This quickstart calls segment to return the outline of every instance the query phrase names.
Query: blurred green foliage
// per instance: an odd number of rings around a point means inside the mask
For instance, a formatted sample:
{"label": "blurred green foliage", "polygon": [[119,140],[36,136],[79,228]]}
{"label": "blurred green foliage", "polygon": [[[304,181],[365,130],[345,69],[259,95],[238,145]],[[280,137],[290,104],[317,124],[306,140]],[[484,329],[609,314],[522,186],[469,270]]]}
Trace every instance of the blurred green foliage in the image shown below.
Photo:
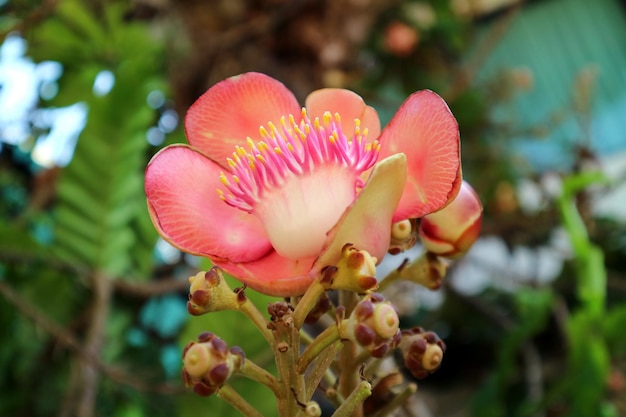
{"label": "blurred green foliage", "polygon": [[[0,16],[0,31],[19,29],[29,44],[28,54],[36,62],[53,59],[64,65],[57,95],[39,107],[66,106],[80,101],[88,107],[88,121],[67,168],[34,170],[24,147],[4,147],[0,160],[0,415],[38,416],[77,415],[81,366],[95,366],[100,374],[93,414],[117,417],[166,416],[233,416],[238,414],[217,398],[200,398],[184,390],[179,379],[179,351],[205,329],[216,333],[230,345],[239,345],[260,365],[271,370],[274,362],[257,330],[237,313],[228,312],[180,321],[174,317],[186,302],[185,279],[207,263],[186,257],[166,265],[154,253],[157,236],[147,213],[143,188],[143,169],[156,148],[146,141],[146,132],[158,122],[159,112],[147,103],[148,93],[158,91],[179,101],[169,105],[185,109],[190,92],[180,87],[192,85],[196,96],[224,72],[243,69],[293,74],[294,91],[301,91],[302,77],[285,55],[287,41],[295,37],[288,24],[301,28],[310,18],[325,22],[322,1],[303,5],[299,16],[274,11],[278,2],[235,2],[243,8],[222,10],[222,1],[203,6],[204,14],[183,11],[191,40],[185,41],[182,28],[172,36],[170,20],[162,18],[172,10],[151,10],[150,5],[121,1],[60,0],[56,2],[14,1],[1,5],[10,12]],[[518,241],[541,245],[552,230],[562,224],[567,230],[575,256],[556,283],[523,285],[512,294],[493,289],[472,297],[452,292],[438,312],[420,310],[411,322],[449,330],[447,357],[441,370],[420,385],[420,392],[454,405],[466,416],[613,416],[626,412],[621,384],[626,372],[626,306],[623,287],[606,294],[610,271],[617,272],[617,283],[624,285],[624,225],[614,220],[590,218],[582,203],[587,187],[604,185],[595,177],[569,171],[562,196],[533,217],[511,204],[505,191],[517,184],[520,172],[498,151],[507,146],[487,117],[490,107],[500,100],[499,79],[489,86],[468,83],[462,55],[472,41],[472,20],[459,18],[445,1],[405,1],[388,3],[372,20],[371,30],[353,60],[359,69],[343,66],[348,82],[376,107],[385,123],[409,93],[427,87],[444,94],[459,122],[463,138],[464,170],[485,201],[487,233],[501,237],[511,246]],[[108,308],[101,333],[102,345],[95,359],[80,349],[90,341],[99,279],[112,285],[112,292],[104,295]],[[391,52],[384,37],[388,26],[398,20],[419,33],[419,47],[404,57]],[[271,392],[247,380],[236,380],[233,386],[266,416],[276,415]],[[281,17],[268,33],[246,32],[250,19],[263,13]],[[314,47],[297,45],[301,50],[294,57],[313,74],[327,74],[329,68],[305,53]],[[94,80],[105,70],[115,78],[112,90],[102,94],[94,92]],[[225,43],[236,46],[224,51],[206,41],[221,30],[228,31]],[[182,55],[193,57],[183,65],[201,63],[203,79],[178,65]],[[437,18],[429,23],[410,11],[427,4]],[[163,281],[174,283],[168,292],[141,292]],[[166,137],[166,143],[184,140],[181,128]],[[262,311],[269,298],[249,293]],[[239,12],[240,25],[231,30],[227,23],[236,23]],[[314,79],[306,87],[317,88],[320,80]],[[194,2],[174,2],[181,9]],[[203,41],[208,49],[192,49]],[[215,33],[196,32],[209,26]],[[239,34],[242,43],[231,41]]]}

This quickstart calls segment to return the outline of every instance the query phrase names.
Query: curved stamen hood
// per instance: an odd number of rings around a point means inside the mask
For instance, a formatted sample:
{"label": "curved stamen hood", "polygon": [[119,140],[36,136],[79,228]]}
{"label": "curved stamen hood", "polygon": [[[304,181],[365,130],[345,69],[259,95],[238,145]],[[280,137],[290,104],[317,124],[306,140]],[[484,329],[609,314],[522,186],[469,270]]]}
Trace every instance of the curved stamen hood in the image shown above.
{"label": "curved stamen hood", "polygon": [[[358,188],[364,186],[360,174],[374,166],[380,147],[378,141],[366,142],[367,129],[360,130],[360,121],[356,118],[354,134],[349,137],[342,132],[340,114],[325,112],[322,119],[309,120],[306,110],[302,108],[302,120],[297,124],[293,115],[281,118],[281,127],[277,128],[272,122],[268,123],[268,128],[260,127],[261,141],[255,144],[251,137],[247,140],[248,148],[237,146],[231,158],[227,159],[231,178],[222,172],[220,178],[226,190],[218,189],[219,197],[228,204],[239,209],[256,215],[262,222],[273,246],[282,256],[294,259],[315,255],[323,245],[326,235],[344,211],[354,200]],[[307,237],[302,239],[298,235]]]}

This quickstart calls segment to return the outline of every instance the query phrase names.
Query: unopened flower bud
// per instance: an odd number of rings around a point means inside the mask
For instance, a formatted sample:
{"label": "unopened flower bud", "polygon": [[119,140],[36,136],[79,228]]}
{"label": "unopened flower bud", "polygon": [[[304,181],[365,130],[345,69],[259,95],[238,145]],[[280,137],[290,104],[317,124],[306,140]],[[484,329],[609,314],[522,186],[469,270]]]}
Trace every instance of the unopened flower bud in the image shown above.
{"label": "unopened flower bud", "polygon": [[189,313],[196,316],[215,311],[237,309],[238,303],[237,295],[228,285],[225,281],[220,268],[214,267],[207,272],[200,272],[194,276],[189,278],[190,286],[189,297],[187,307]]}
{"label": "unopened flower bud", "polygon": [[421,328],[417,327],[409,330],[402,330],[402,337],[399,345],[406,367],[416,378],[420,379],[424,378],[438,369],[442,361],[445,350],[445,345],[437,335],[433,332],[426,332]]}
{"label": "unopened flower bud", "polygon": [[309,401],[304,405],[303,412],[306,417],[319,417],[323,414],[321,408],[317,402],[313,401]]}
{"label": "unopened flower bud", "polygon": [[211,333],[207,332],[199,336],[198,342],[189,342],[184,349],[183,354],[183,364],[182,377],[186,386],[192,387],[197,394],[203,396],[208,396],[213,394],[235,372],[239,370],[245,359],[243,352],[240,348],[234,347],[229,350],[225,342],[218,337]]}
{"label": "unopened flower bud", "polygon": [[393,255],[398,254],[413,247],[417,239],[417,229],[415,226],[415,221],[407,219],[394,223],[392,226],[390,244],[388,252]]}
{"label": "unopened flower bud", "polygon": [[383,297],[379,294],[374,293],[369,295],[359,302],[348,319],[342,320],[340,328],[340,333],[342,337],[353,341],[369,352],[374,357],[382,357],[391,349],[398,345],[401,334],[399,328],[399,319],[398,314],[393,304],[385,301]]}
{"label": "unopened flower bud", "polygon": [[342,256],[336,266],[327,268],[322,274],[322,283],[326,289],[339,290],[347,290],[362,293],[376,289],[378,284],[375,276],[377,259],[364,250],[359,250],[351,244],[346,244],[342,249]]}
{"label": "unopened flower bud", "polygon": [[477,239],[479,235],[482,221],[482,205],[477,194],[467,182],[463,182],[458,194],[450,204],[441,210],[427,215],[421,219],[419,233],[422,243],[428,251],[437,255],[455,259],[465,254]]}

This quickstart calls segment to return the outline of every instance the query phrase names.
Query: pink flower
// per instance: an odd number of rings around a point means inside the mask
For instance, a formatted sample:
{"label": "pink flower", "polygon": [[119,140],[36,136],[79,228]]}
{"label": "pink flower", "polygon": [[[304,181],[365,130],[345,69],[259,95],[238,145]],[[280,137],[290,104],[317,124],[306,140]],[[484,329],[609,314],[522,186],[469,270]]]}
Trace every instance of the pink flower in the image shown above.
{"label": "pink flower", "polygon": [[263,74],[247,73],[218,82],[196,101],[186,115],[185,126],[189,144],[168,146],[155,155],[146,168],[145,188],[150,215],[155,226],[163,238],[185,252],[206,257],[252,288],[269,295],[284,296],[301,294],[324,266],[338,262],[343,244],[350,243],[381,260],[388,249],[392,222],[421,217],[444,206],[455,197],[461,182],[458,125],[444,101],[432,91],[420,91],[410,96],[382,133],[377,112],[353,92],[342,89],[324,89],[313,92],[306,98],[306,110],[302,109],[293,95],[282,83]]}

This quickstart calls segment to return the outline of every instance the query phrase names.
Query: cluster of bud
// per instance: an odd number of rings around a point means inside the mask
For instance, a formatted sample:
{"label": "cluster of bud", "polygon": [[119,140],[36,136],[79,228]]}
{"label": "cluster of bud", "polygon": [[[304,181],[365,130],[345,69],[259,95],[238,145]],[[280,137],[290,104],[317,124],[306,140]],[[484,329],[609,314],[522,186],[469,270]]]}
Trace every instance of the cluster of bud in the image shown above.
{"label": "cluster of bud", "polygon": [[419,327],[407,330],[402,330],[402,337],[398,347],[402,353],[405,365],[415,378],[421,379],[436,371],[439,367],[442,361],[445,350],[445,344],[434,332],[426,331]]}
{"label": "cluster of bud", "polygon": [[340,336],[356,343],[364,349],[369,352],[371,356],[379,358],[384,356],[387,352],[396,347],[400,341],[401,333],[399,329],[399,319],[397,311],[394,305],[389,302],[385,301],[381,294],[373,293],[364,297],[356,306],[349,318],[342,320],[340,324]]}
{"label": "cluster of bud", "polygon": [[186,386],[191,387],[198,395],[205,396],[213,395],[226,381],[232,375],[239,370],[245,360],[244,352],[238,347],[233,347],[229,349],[226,343],[220,338],[209,332],[204,332],[198,338],[198,342],[189,342],[184,349],[183,354],[183,363],[182,378]]}
{"label": "cluster of bud", "polygon": [[189,278],[190,286],[189,297],[187,305],[187,309],[189,313],[196,316],[211,312],[225,310],[236,309],[238,305],[238,293],[232,291],[226,282],[220,269],[215,266],[206,272],[201,272]]}

